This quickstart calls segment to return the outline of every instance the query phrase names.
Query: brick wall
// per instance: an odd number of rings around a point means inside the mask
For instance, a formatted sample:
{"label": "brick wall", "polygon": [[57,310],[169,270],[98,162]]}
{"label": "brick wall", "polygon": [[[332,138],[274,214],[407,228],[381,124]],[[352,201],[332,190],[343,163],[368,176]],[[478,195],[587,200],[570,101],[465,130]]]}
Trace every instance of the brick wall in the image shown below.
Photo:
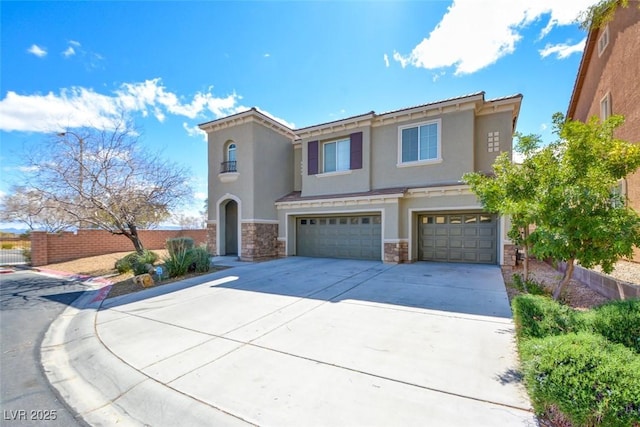
{"label": "brick wall", "polygon": [[249,261],[262,260],[276,258],[278,255],[277,243],[278,229],[278,224],[252,223],[247,223],[243,222],[241,226],[242,238],[241,259]]}
{"label": "brick wall", "polygon": [[[31,253],[33,266],[40,266],[53,263],[68,261],[84,257],[94,256],[117,252],[135,251],[133,245],[129,239],[121,235],[115,235],[103,230],[83,229],[76,232],[51,233],[35,231],[31,233]],[[166,240],[170,238],[181,237],[192,237],[197,245],[207,244],[207,230],[200,230],[139,230],[139,235],[145,249],[164,249]]]}

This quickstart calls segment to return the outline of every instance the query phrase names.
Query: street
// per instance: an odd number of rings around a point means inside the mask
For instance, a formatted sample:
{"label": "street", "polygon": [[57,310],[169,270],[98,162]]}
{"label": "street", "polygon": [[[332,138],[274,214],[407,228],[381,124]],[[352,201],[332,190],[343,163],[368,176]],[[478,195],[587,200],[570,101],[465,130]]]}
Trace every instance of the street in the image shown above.
{"label": "street", "polygon": [[26,270],[0,275],[0,315],[1,357],[0,381],[2,417],[0,423],[4,426],[31,426],[35,425],[58,426],[85,426],[84,422],[75,418],[73,413],[60,400],[43,373],[40,361],[40,347],[43,337],[52,321],[87,288],[84,284],[48,277]]}

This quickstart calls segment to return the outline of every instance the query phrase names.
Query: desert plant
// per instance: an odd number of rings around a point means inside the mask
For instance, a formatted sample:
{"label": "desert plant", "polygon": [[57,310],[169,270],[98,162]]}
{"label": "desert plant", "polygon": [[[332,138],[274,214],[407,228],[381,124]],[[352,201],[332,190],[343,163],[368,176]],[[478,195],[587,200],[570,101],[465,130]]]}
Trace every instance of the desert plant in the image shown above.
{"label": "desert plant", "polygon": [[201,273],[208,272],[210,268],[210,256],[206,248],[201,246],[190,250],[191,261],[192,263],[190,267],[193,271]]}
{"label": "desert plant", "polygon": [[591,333],[581,332],[524,341],[521,346],[525,381],[536,412],[542,413],[552,408],[557,408],[576,426],[637,426],[640,421],[640,357],[631,350],[619,344],[613,344],[601,336]]}
{"label": "desert plant", "polygon": [[122,274],[132,270],[136,275],[139,274],[147,273],[145,266],[145,264],[149,264],[153,265],[159,258],[155,252],[148,250],[144,250],[141,254],[137,252],[133,252],[115,262],[115,267],[121,275]]}
{"label": "desert plant", "polygon": [[176,253],[184,250],[187,251],[195,247],[194,239],[187,237],[178,237],[174,238],[167,239],[165,244],[166,248],[169,253],[169,256],[173,256]]}
{"label": "desert plant", "polygon": [[182,248],[178,247],[174,247],[174,250],[169,252],[169,256],[164,259],[164,263],[167,273],[169,277],[176,277],[184,275],[188,272],[189,268],[192,263],[191,251],[183,247]]}
{"label": "desert plant", "polygon": [[7,242],[2,242],[1,247],[1,249],[10,250],[8,249],[13,249],[14,246],[13,243]]}
{"label": "desert plant", "polygon": [[31,258],[31,249],[29,248],[23,248],[22,251],[22,255],[25,260],[28,264],[30,264],[32,259]]}

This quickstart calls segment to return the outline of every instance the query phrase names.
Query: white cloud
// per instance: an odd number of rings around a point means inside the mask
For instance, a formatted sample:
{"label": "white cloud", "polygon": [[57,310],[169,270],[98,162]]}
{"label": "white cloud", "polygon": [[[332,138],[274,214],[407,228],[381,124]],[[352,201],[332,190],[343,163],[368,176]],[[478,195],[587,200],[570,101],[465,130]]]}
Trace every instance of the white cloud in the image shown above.
{"label": "white cloud", "polygon": [[47,55],[47,51],[46,48],[41,47],[35,44],[34,44],[26,51],[29,53],[41,58]]}
{"label": "white cloud", "polygon": [[[150,113],[161,122],[169,115],[186,117],[190,119],[210,117],[211,113],[216,118],[236,113],[247,108],[237,105],[241,97],[234,93],[222,98],[214,96],[210,87],[207,92],[198,92],[189,100],[185,100],[165,88],[160,78],[140,82],[123,84],[111,94],[101,94],[89,88],[75,87],[61,90],[59,94],[53,93],[23,95],[9,90],[4,99],[0,100],[0,130],[7,131],[55,132],[68,128],[88,126],[98,128],[109,128],[124,113],[139,113],[146,117]],[[282,119],[273,118],[286,124]]]}
{"label": "white cloud", "polygon": [[206,142],[208,141],[207,134],[207,133],[201,130],[197,125],[191,126],[190,127],[188,123],[184,122],[183,123],[183,128],[189,136],[194,137],[200,137]]}
{"label": "white cloud", "polygon": [[202,200],[203,201],[207,199],[207,194],[203,192],[194,192],[194,198],[198,200]]}
{"label": "white cloud", "polygon": [[595,0],[538,0],[534,2],[527,0],[454,0],[447,12],[434,30],[407,55],[395,51],[392,57],[404,67],[410,65],[427,69],[436,69],[454,66],[456,75],[473,73],[492,64],[502,57],[514,52],[517,44],[522,38],[521,30],[544,16],[548,16],[548,23],[541,33],[541,38],[547,35],[554,27],[573,24],[580,11],[595,3]]}
{"label": "white cloud", "polygon": [[76,53],[73,47],[72,46],[68,46],[67,49],[62,52],[62,55],[68,58],[76,54]]}
{"label": "white cloud", "polygon": [[265,53],[263,56],[263,57],[268,58],[271,56],[270,53]]}
{"label": "white cloud", "polygon": [[383,55],[384,63],[385,61],[385,66],[388,68],[390,65],[389,58],[387,54],[386,53]]}
{"label": "white cloud", "polygon": [[295,125],[293,122],[289,122],[276,116],[275,116],[268,112],[259,108],[257,108],[258,111],[263,114],[280,123],[286,126],[291,129],[295,129]]}
{"label": "white cloud", "polygon": [[544,58],[550,55],[555,54],[557,59],[562,59],[566,58],[575,53],[581,53],[584,49],[586,42],[586,38],[577,43],[572,45],[564,43],[557,44],[555,45],[547,44],[544,49],[539,50],[541,57]]}

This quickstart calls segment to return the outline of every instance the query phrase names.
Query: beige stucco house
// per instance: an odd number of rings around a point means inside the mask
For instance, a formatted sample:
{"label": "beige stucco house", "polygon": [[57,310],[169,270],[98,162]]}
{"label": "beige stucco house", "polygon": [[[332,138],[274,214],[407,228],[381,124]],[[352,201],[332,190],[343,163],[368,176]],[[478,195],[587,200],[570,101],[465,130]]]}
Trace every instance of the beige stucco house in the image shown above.
{"label": "beige stucco house", "polygon": [[522,99],[520,94],[496,99],[485,99],[484,91],[454,98],[379,114],[374,112],[293,130],[254,109],[199,125],[208,135],[209,193],[209,246],[218,255],[235,254],[245,260],[290,256],[332,257],[377,260],[396,263],[424,260],[512,265],[515,257],[506,236],[504,219],[483,211],[476,197],[461,180],[462,174],[472,171],[488,171],[499,152],[511,152],[513,135]]}

